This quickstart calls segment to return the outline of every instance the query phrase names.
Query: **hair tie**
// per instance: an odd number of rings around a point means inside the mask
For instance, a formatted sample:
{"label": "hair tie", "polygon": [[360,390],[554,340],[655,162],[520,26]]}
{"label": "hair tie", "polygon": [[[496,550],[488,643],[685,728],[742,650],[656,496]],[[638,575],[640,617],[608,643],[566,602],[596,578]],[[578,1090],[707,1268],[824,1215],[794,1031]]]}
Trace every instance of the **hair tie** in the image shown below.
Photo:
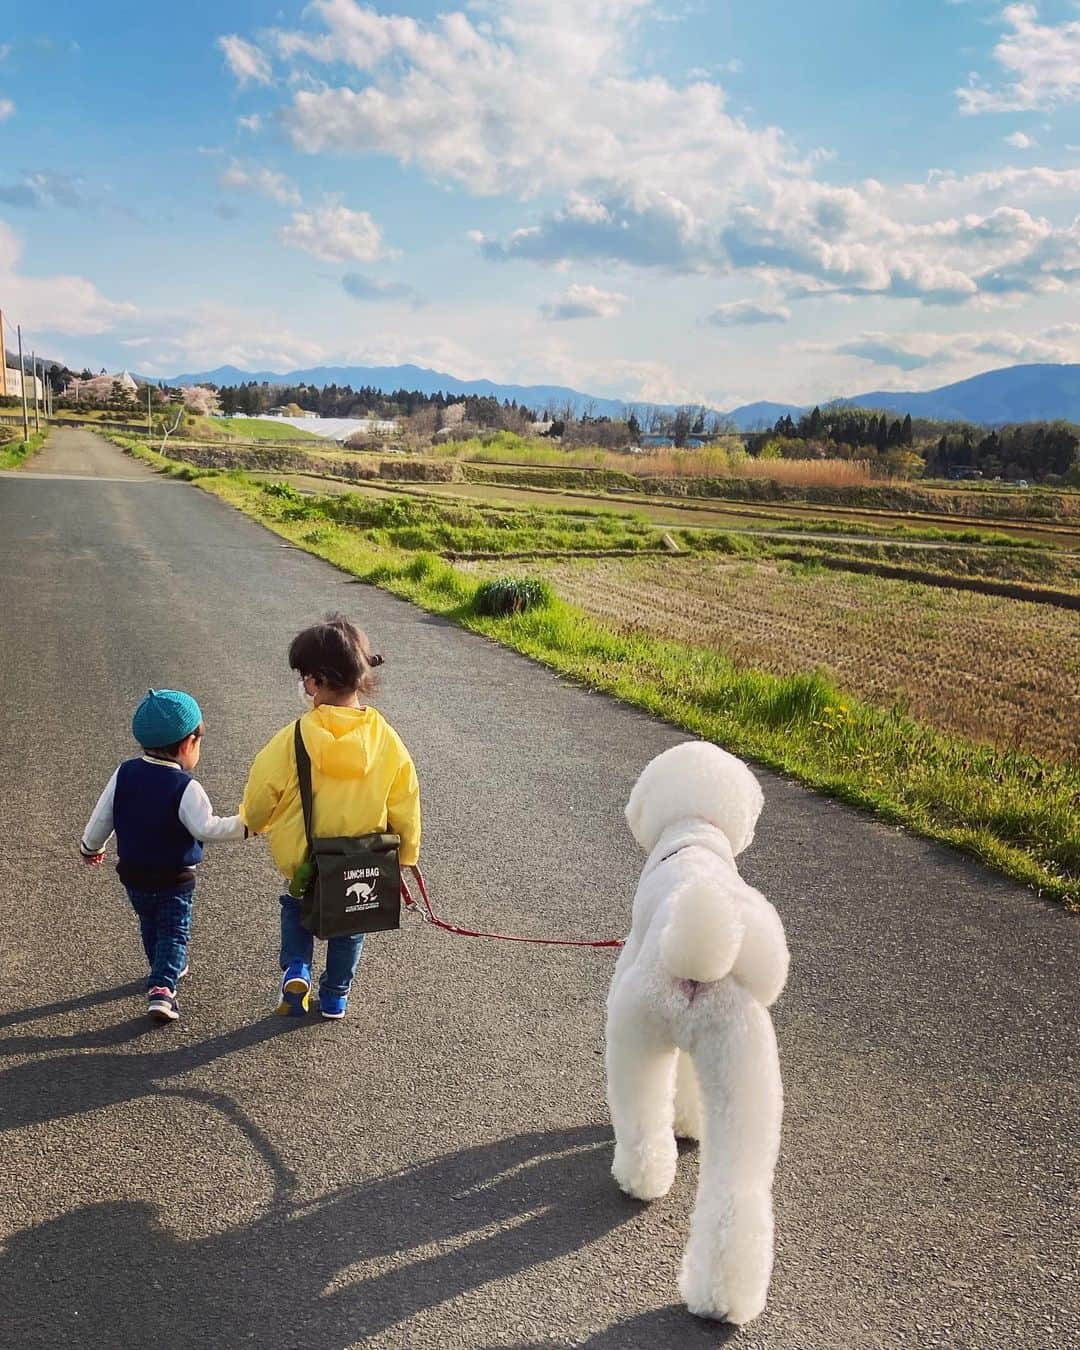
{"label": "hair tie", "polygon": [[373,653],[368,658],[368,663],[372,668],[380,666],[384,663],[384,659],[382,655]]}

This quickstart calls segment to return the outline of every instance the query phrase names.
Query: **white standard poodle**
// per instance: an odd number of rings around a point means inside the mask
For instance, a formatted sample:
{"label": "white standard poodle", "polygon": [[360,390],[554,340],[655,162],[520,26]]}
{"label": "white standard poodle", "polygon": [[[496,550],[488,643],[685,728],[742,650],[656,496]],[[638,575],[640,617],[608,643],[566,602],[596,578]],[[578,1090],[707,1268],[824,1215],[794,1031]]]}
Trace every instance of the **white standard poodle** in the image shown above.
{"label": "white standard poodle", "polygon": [[676,1136],[701,1140],[700,1178],[690,1234],[679,1277],[679,1289],[691,1313],[740,1324],[754,1319],[764,1308],[773,1262],[772,1180],[780,1142],[782,1088],[774,1030],[768,1010],[785,986],[789,957],[782,924],[770,902],[742,880],[733,861],[751,842],[764,798],[757,780],[743,762],[709,742],[690,742],[669,749],[647,764],[631,793],[625,814],[632,833],[648,854],[634,900],[631,931],[617,963],[607,1002],[607,1085],[616,1143],[612,1173],[623,1191],[644,1201],[664,1196],[673,1182],[677,1161]]}

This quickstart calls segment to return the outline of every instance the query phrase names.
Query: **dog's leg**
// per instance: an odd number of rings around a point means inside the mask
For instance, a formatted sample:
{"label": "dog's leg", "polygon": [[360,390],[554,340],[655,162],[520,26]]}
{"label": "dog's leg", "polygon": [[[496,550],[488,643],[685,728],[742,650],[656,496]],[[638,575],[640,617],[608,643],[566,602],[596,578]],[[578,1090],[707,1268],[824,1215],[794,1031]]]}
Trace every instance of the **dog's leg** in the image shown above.
{"label": "dog's leg", "polygon": [[621,1189],[640,1200],[652,1200],[667,1193],[675,1177],[677,1153],[672,1126],[676,1050],[658,1024],[639,1015],[624,1002],[615,1001],[609,1007],[607,1031],[607,1089],[616,1142],[612,1173]]}
{"label": "dog's leg", "polygon": [[680,1290],[691,1313],[742,1324],[758,1316],[765,1306],[773,1259],[772,1180],[778,1152],[783,1095],[771,1018],[761,1006],[743,993],[729,1020],[694,1056],[702,1099],[704,1132],[697,1199],[679,1281]]}
{"label": "dog's leg", "polygon": [[687,1053],[680,1051],[677,1062],[674,1109],[674,1132],[677,1138],[696,1140],[701,1139],[701,1117],[699,1089],[691,1058]]}

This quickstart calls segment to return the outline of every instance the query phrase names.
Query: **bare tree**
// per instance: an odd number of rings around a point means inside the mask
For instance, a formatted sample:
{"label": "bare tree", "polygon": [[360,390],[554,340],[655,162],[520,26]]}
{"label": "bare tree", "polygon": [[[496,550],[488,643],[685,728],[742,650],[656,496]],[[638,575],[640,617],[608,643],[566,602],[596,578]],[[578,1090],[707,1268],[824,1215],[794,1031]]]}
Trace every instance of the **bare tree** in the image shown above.
{"label": "bare tree", "polygon": [[183,420],[185,410],[183,404],[176,405],[175,418],[172,425],[168,426],[168,410],[163,414],[160,426],[163,435],[159,452],[164,455],[168,438],[178,429]]}

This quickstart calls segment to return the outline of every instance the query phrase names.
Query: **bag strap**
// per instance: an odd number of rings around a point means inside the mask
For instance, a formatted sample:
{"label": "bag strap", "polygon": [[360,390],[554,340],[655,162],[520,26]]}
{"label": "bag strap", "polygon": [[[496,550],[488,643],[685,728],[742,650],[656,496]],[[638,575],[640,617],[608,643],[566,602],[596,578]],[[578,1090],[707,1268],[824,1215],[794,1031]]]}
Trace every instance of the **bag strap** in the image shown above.
{"label": "bag strap", "polygon": [[312,794],[311,761],[303,741],[301,730],[301,719],[297,719],[294,725],[294,747],[298,779],[304,819],[305,831],[310,851],[312,847]]}

